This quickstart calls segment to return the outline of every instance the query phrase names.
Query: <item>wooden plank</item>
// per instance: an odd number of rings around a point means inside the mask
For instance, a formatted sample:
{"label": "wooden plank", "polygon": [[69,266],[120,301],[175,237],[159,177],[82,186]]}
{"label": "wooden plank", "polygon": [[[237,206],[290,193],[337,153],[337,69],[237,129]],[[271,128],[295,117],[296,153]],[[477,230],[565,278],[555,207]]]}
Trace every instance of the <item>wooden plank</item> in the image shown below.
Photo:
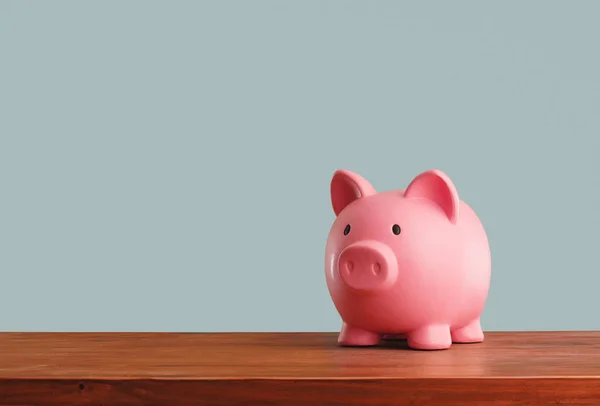
{"label": "wooden plank", "polygon": [[239,404],[292,405],[480,405],[483,401],[487,405],[600,405],[600,332],[500,332],[486,334],[485,343],[456,345],[445,351],[417,351],[408,349],[404,341],[388,341],[372,348],[343,348],[336,345],[336,333],[4,333],[0,334],[0,405],[230,405]]}

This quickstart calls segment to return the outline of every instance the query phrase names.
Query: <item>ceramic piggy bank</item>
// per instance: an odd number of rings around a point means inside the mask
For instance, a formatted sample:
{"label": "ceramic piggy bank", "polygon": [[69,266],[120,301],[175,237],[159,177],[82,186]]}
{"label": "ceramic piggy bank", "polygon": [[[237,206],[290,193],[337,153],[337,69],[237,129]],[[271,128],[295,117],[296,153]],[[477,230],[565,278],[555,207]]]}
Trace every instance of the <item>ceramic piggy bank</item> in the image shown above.
{"label": "ceramic piggy bank", "polygon": [[325,265],[327,285],[334,304],[344,322],[337,342],[344,346],[369,346],[378,344],[383,336],[404,336],[410,348],[426,350],[448,349],[453,343],[476,343],[485,339],[479,320],[487,298],[491,275],[491,262],[490,249],[486,233],[475,212],[464,202],[460,200],[455,186],[449,177],[439,170],[426,171],[415,177],[405,189],[377,193],[371,184],[358,174],[345,170],[337,170],[331,181],[331,201],[336,217],[327,240]]}

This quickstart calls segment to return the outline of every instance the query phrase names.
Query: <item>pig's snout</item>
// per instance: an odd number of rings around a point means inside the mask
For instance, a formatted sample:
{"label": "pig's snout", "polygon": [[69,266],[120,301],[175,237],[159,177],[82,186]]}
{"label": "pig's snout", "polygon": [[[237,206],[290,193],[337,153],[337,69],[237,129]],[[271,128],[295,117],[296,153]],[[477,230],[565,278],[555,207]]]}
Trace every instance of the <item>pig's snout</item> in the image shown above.
{"label": "pig's snout", "polygon": [[358,291],[372,291],[384,289],[393,285],[396,280],[398,272],[397,258],[391,248],[385,244],[377,241],[361,241],[350,245],[344,249],[340,255],[338,264],[340,276],[345,284],[351,288]]}

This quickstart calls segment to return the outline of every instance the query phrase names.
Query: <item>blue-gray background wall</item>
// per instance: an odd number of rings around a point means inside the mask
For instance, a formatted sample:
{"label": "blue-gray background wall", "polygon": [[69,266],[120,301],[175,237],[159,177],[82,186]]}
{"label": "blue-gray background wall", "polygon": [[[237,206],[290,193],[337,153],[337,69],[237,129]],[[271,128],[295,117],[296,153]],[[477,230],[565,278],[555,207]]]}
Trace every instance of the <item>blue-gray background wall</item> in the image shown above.
{"label": "blue-gray background wall", "polygon": [[477,211],[489,234],[493,258],[493,280],[482,324],[486,330],[600,329],[600,161],[600,2],[591,1],[422,1],[106,1],[0,2],[0,330],[68,331],[336,331],[341,324],[326,290],[323,267],[324,245],[333,218],[328,191],[330,177],[337,167],[359,172],[381,190],[405,187],[418,172],[437,167],[452,177],[462,198]]}

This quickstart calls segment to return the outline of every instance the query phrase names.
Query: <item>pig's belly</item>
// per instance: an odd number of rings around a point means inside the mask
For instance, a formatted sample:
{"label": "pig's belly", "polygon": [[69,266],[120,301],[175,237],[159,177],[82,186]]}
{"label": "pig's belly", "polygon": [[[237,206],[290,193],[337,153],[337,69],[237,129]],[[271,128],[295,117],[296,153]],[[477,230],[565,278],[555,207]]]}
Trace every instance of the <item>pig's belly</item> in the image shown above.
{"label": "pig's belly", "polygon": [[350,326],[382,334],[404,334],[429,324],[447,324],[450,329],[460,328],[478,317],[483,309],[484,301],[473,299],[468,307],[458,308],[452,308],[452,304],[425,311],[417,305],[399,302],[393,304],[376,297],[371,298],[365,297],[350,297],[342,294],[333,301],[343,321]]}
{"label": "pig's belly", "polygon": [[388,303],[382,303],[378,298],[352,297],[343,294],[335,300],[334,298],[334,303],[343,321],[348,325],[370,331],[385,334],[401,334],[412,330],[422,323],[422,317],[420,321],[413,315],[411,315],[410,308],[407,308],[401,304],[391,305]]}

